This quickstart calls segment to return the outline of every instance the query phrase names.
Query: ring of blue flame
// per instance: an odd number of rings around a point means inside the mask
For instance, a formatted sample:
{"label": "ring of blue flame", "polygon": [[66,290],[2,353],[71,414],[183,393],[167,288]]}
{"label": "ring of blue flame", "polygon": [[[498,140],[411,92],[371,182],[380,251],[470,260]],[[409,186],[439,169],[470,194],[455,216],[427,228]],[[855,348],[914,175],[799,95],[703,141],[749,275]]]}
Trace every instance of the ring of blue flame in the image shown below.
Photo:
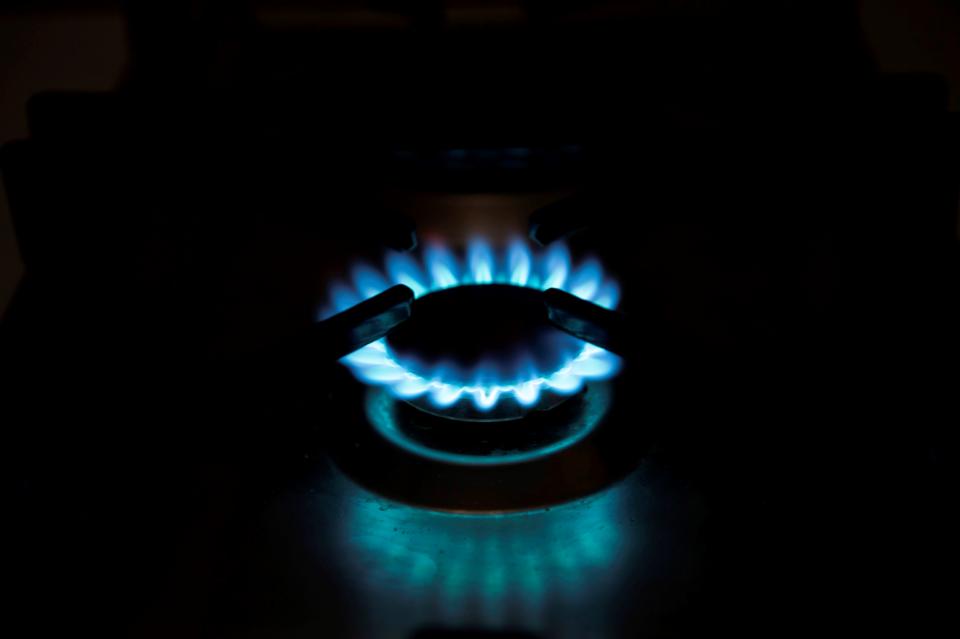
{"label": "ring of blue flame", "polygon": [[[501,251],[495,251],[486,240],[478,238],[470,241],[463,259],[446,246],[436,242],[427,243],[419,260],[411,254],[390,252],[386,257],[383,271],[365,263],[358,263],[352,269],[349,283],[340,281],[330,287],[330,304],[321,312],[321,319],[343,311],[397,284],[404,284],[412,289],[417,298],[436,291],[467,285],[504,284],[543,290],[558,288],[608,309],[616,308],[621,292],[616,282],[607,276],[598,260],[591,257],[576,265],[564,243],[556,243],[538,254],[523,239],[515,238]],[[534,406],[545,391],[569,396],[580,391],[586,381],[608,379],[618,372],[621,362],[617,356],[601,348],[583,342],[564,365],[553,371],[527,371],[524,377],[512,379],[492,379],[488,370],[473,370],[468,377],[476,381],[470,384],[451,383],[442,365],[431,370],[415,372],[396,359],[382,338],[341,359],[357,378],[370,385],[386,387],[395,397],[406,400],[426,397],[436,409],[447,409],[460,401],[471,401],[479,411],[490,411],[499,401],[513,399],[524,407]]]}

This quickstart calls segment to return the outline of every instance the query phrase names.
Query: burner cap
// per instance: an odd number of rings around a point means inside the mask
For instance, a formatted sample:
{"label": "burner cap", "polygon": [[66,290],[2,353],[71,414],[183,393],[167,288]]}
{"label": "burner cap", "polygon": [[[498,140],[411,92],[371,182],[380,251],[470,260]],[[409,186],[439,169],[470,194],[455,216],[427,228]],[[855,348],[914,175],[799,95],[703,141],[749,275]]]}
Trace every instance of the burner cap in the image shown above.
{"label": "burner cap", "polygon": [[426,374],[442,366],[445,381],[467,385],[478,383],[512,382],[529,378],[531,371],[554,371],[576,356],[581,346],[579,341],[551,326],[548,322],[540,291],[508,285],[469,285],[434,292],[416,300],[413,305],[411,318],[391,333],[386,342],[397,360],[414,372]]}

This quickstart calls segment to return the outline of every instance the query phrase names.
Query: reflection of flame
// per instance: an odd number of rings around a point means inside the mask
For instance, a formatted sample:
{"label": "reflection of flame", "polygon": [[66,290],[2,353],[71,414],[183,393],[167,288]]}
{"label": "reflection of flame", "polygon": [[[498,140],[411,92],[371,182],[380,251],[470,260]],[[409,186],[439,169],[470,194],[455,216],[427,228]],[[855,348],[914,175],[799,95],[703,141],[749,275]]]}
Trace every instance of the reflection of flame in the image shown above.
{"label": "reflection of flame", "polygon": [[388,501],[351,485],[351,496],[338,511],[337,561],[358,591],[358,601],[369,606],[364,636],[407,636],[405,626],[428,624],[454,629],[514,629],[560,637],[609,636],[609,605],[627,570],[634,569],[645,539],[645,530],[630,516],[636,489],[634,482],[623,482],[589,498],[543,510],[501,514],[457,514],[433,511]]}
{"label": "reflection of flame", "polygon": [[[558,242],[537,256],[523,240],[514,239],[503,253],[497,254],[485,240],[475,239],[469,243],[465,259],[461,260],[444,244],[430,243],[424,249],[421,262],[408,254],[392,253],[386,257],[384,272],[365,264],[357,264],[352,271],[352,285],[337,283],[330,288],[330,305],[321,316],[326,317],[349,308],[397,284],[405,284],[419,297],[435,291],[464,285],[503,284],[539,289],[559,288],[606,308],[615,308],[619,299],[619,286],[605,276],[601,264],[595,259],[586,260],[575,268],[568,249]],[[610,378],[619,368],[619,358],[603,349],[582,342],[564,365],[552,372],[529,371],[519,379],[498,379],[488,370],[475,370],[468,376],[474,383],[464,385],[451,382],[450,372],[439,366],[424,374],[413,373],[393,357],[384,340],[379,340],[341,359],[359,379],[369,384],[387,386],[396,397],[409,399],[425,396],[438,408],[448,407],[463,399],[470,399],[480,411],[489,411],[500,399],[511,397],[524,407],[534,405],[545,389],[563,395],[580,391],[585,380]]]}

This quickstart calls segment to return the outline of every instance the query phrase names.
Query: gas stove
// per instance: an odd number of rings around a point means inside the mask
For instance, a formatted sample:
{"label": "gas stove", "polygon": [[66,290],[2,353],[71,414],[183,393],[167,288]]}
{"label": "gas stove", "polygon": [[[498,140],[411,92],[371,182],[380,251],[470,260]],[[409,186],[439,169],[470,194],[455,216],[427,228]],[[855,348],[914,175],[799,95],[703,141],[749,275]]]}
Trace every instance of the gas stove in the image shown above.
{"label": "gas stove", "polygon": [[[434,237],[411,251],[386,253],[382,268],[361,261],[328,287],[329,297],[319,313],[321,329],[365,336],[339,361],[351,375],[339,374],[333,393],[341,413],[350,417],[329,439],[327,474],[319,491],[292,498],[313,518],[320,541],[311,545],[311,558],[337,574],[349,596],[350,634],[358,636],[457,637],[461,636],[550,637],[614,636],[633,632],[618,607],[623,595],[649,581],[651,563],[676,561],[661,547],[657,559],[643,549],[651,534],[641,515],[659,500],[645,493],[649,475],[640,470],[643,451],[635,421],[618,409],[617,396],[633,384],[620,356],[575,337],[549,322],[544,290],[561,290],[602,310],[616,309],[621,287],[594,256],[575,261],[562,241],[545,248],[517,236],[500,245],[474,236],[458,251]],[[681,515],[692,527],[700,514],[692,506]],[[683,588],[670,595],[678,606]]]}

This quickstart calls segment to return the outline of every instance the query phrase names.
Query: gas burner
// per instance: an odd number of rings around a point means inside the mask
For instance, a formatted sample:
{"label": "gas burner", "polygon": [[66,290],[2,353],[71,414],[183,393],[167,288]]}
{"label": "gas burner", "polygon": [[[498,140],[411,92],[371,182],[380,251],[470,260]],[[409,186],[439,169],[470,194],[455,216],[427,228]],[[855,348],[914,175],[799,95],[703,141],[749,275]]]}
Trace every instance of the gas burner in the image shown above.
{"label": "gas burner", "polygon": [[532,411],[550,408],[579,393],[587,382],[611,378],[619,370],[620,358],[605,350],[571,337],[547,325],[538,292],[556,287],[610,310],[619,302],[619,286],[606,276],[598,260],[590,258],[575,266],[567,249],[561,242],[538,254],[522,239],[513,239],[500,254],[481,238],[469,242],[465,258],[460,260],[448,247],[438,242],[427,243],[420,261],[408,254],[389,253],[383,272],[365,263],[354,266],[350,284],[340,282],[332,285],[330,304],[320,316],[324,318],[345,310],[397,284],[407,285],[416,295],[411,319],[387,338],[377,340],[340,360],[364,383],[384,388],[390,395],[436,415],[459,420],[496,421],[522,418]]}

